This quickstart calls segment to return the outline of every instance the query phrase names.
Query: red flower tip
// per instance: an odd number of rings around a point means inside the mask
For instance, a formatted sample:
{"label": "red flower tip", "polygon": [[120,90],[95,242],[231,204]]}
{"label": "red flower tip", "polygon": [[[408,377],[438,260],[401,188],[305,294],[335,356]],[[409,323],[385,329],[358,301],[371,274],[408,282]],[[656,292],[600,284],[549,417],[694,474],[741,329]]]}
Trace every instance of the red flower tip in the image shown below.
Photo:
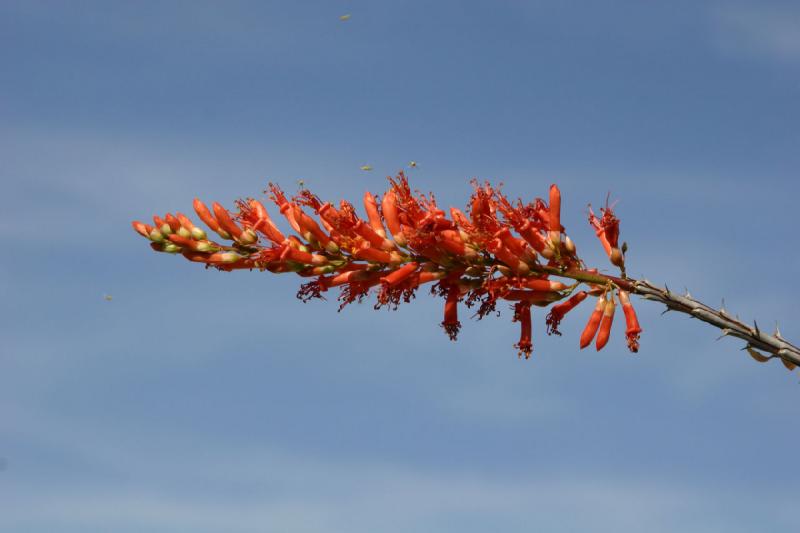
{"label": "red flower tip", "polygon": [[227,210],[215,201],[212,205],[213,212],[221,229],[233,236],[235,239],[239,240],[242,234],[242,229],[238,227],[231,217]]}
{"label": "red flower tip", "polygon": [[150,233],[153,228],[139,221],[133,221],[132,226],[135,231],[141,235],[146,238],[150,238]]}
{"label": "red flower tip", "polygon": [[382,284],[389,286],[394,286],[404,281],[416,271],[418,267],[418,263],[414,262],[410,262],[396,269],[380,279]]}

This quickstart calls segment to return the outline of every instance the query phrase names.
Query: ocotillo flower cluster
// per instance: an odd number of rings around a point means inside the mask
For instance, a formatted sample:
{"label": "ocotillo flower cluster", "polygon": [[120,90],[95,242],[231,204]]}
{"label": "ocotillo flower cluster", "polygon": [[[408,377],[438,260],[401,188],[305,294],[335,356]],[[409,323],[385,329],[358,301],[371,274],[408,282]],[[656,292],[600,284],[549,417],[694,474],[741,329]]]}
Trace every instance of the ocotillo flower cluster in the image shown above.
{"label": "ocotillo flower cluster", "polygon": [[439,207],[433,194],[413,193],[403,172],[389,180],[390,187],[380,198],[368,192],[363,197],[363,217],[348,201],[324,202],[305,188],[291,199],[274,183],[266,192],[294,233],[283,233],[260,200],[250,198],[237,201],[237,212],[232,213],[216,202],[209,207],[195,198],[193,211],[219,239],[214,240],[182,212],[153,217],[153,225],[133,221],[133,229],[149,240],[154,251],[182,254],[186,259],[222,270],[255,269],[277,273],[292,272],[310,280],[301,285],[297,297],[307,302],[338,286],[340,310],[351,302],[361,301],[372,291],[376,296],[375,308],[396,308],[401,302],[409,302],[422,285],[430,284],[432,294],[444,298],[443,330],[454,341],[461,327],[459,307],[473,308],[478,319],[494,313],[501,302],[507,302],[522,332],[515,346],[521,356],[530,357],[532,350],[532,307],[545,308],[554,303],[546,317],[547,333],[560,335],[558,326],[566,314],[592,295],[596,302],[579,342],[582,349],[593,342],[599,351],[609,340],[617,299],[624,309],[627,347],[636,353],[641,331],[627,291],[632,289],[624,274],[624,247],[618,248],[619,221],[607,205],[599,218],[589,209],[589,220],[612,264],[620,268],[622,277],[603,276],[595,269],[587,269],[561,222],[561,193],[556,185],[550,186],[547,200],[537,198],[531,202],[511,201],[497,188],[475,182],[466,212],[452,207],[448,213]]}

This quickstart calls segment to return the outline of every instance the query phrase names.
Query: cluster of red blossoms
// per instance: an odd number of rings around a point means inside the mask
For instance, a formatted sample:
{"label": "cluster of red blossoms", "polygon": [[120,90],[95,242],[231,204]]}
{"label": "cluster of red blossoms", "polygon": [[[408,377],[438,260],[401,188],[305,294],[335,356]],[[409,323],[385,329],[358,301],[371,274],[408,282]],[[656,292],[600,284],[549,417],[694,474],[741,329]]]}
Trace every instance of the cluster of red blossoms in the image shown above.
{"label": "cluster of red blossoms", "polygon": [[[208,234],[182,213],[153,216],[154,226],[135,221],[132,227],[150,242],[155,251],[182,254],[185,258],[220,270],[257,269],[276,273],[293,272],[310,280],[302,285],[297,296],[304,301],[319,297],[333,287],[339,287],[340,310],[349,303],[362,300],[373,290],[377,295],[376,308],[395,308],[402,302],[410,302],[419,286],[432,283],[430,292],[445,299],[442,327],[453,341],[462,327],[458,317],[459,304],[474,308],[477,319],[497,311],[498,301],[512,302],[513,320],[521,325],[521,337],[515,347],[528,359],[532,351],[531,306],[546,307],[555,302],[546,318],[547,333],[561,335],[557,328],[565,315],[592,294],[598,300],[579,341],[582,349],[594,340],[597,351],[607,344],[618,298],[625,314],[627,347],[636,353],[641,330],[625,287],[624,250],[618,247],[619,221],[609,206],[603,208],[600,219],[589,209],[589,220],[612,263],[621,269],[622,278],[609,277],[586,267],[560,222],[561,196],[557,185],[550,185],[549,202],[539,198],[530,203],[512,202],[495,187],[475,182],[467,213],[450,207],[449,215],[438,206],[434,196],[411,191],[403,172],[395,178],[389,178],[390,188],[380,199],[368,192],[362,198],[366,218],[361,218],[352,204],[343,200],[336,207],[302,188],[291,200],[273,183],[267,192],[295,234],[287,235],[278,228],[261,202],[251,198],[237,201],[238,213],[232,214],[217,202],[209,209],[201,200],[194,199],[195,214],[228,245],[209,239]],[[551,279],[559,276],[571,284]]]}

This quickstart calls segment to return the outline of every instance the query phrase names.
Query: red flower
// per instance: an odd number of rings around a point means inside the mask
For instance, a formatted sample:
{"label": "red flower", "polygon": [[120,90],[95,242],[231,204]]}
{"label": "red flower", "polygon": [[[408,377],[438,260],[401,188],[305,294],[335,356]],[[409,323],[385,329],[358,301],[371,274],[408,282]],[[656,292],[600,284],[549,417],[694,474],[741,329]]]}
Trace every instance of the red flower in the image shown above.
{"label": "red flower", "polygon": [[526,359],[530,358],[532,351],[532,329],[531,304],[527,302],[519,302],[514,305],[514,316],[513,320],[520,323],[521,329],[520,339],[518,343],[514,345],[519,351],[518,354],[521,358],[523,354]]}
{"label": "red flower", "polygon": [[638,352],[639,346],[639,337],[642,330],[640,326],[634,309],[630,301],[628,293],[623,290],[619,290],[618,293],[620,301],[626,322],[626,339],[627,345],[630,351],[635,353]]}
{"label": "red flower", "polygon": [[[564,299],[575,287],[551,277],[571,278],[587,284],[588,288],[553,306],[546,319],[549,335],[557,332],[563,316],[591,294],[602,294],[580,338],[581,349],[596,339],[598,351],[608,342],[615,306],[612,291],[618,292],[626,319],[626,339],[630,350],[636,351],[641,330],[625,290],[631,283],[599,274],[596,269],[587,269],[561,224],[561,194],[556,184],[549,188],[549,204],[537,197],[533,202],[511,201],[491,185],[474,182],[468,216],[458,208],[440,209],[433,194],[413,193],[402,172],[390,182],[390,189],[379,199],[369,191],[363,195],[363,216],[346,200],[335,204],[324,202],[304,188],[290,200],[276,184],[269,184],[269,195],[294,232],[282,233],[261,202],[255,199],[237,200],[238,213],[232,213],[215,201],[210,209],[196,197],[192,205],[202,221],[223,239],[219,242],[209,241],[206,232],[181,213],[153,216],[153,226],[137,221],[132,223],[133,229],[148,240],[154,251],[183,255],[186,259],[221,270],[256,269],[277,273],[293,272],[306,279],[297,294],[304,301],[321,297],[330,289],[339,287],[340,309],[352,302],[362,300],[371,292],[377,293],[377,308],[411,301],[420,285],[438,281],[431,291],[445,298],[443,328],[452,340],[459,333],[458,304],[478,305],[475,316],[482,318],[497,312],[497,300],[514,302],[513,320],[520,323],[521,333],[517,348],[527,358],[531,353],[531,305],[544,307]],[[599,220],[590,210],[589,219],[612,261],[622,267],[622,255],[618,248],[619,222],[609,207],[605,207]]]}

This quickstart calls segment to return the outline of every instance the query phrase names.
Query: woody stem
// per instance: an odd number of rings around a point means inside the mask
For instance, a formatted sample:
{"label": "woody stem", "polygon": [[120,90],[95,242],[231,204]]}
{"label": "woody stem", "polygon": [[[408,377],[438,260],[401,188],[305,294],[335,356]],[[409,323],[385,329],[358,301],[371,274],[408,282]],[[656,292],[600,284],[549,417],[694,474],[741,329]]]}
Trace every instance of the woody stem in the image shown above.
{"label": "woody stem", "polygon": [[752,328],[737,318],[731,316],[723,309],[717,310],[695,299],[688,295],[682,296],[670,291],[666,288],[662,289],[655,286],[646,280],[632,281],[633,285],[632,292],[641,296],[646,299],[657,301],[665,305],[668,311],[678,311],[712,325],[722,330],[722,336],[734,336],[747,342],[746,348],[754,348],[769,354],[769,357],[777,357],[796,366],[800,366],[800,348],[784,340],[777,331],[771,335],[759,329],[755,322]]}
{"label": "woody stem", "polygon": [[747,343],[746,348],[754,348],[768,354],[770,358],[776,357],[795,366],[800,366],[800,348],[782,338],[778,332],[771,335],[759,329],[756,323],[752,327],[731,316],[723,309],[716,309],[695,299],[688,295],[681,296],[666,288],[662,289],[645,280],[624,279],[612,276],[577,269],[563,270],[556,267],[536,266],[533,270],[578,281],[600,285],[613,284],[631,293],[639,295],[645,299],[659,302],[665,305],[668,311],[677,311],[707,323],[721,330],[723,336],[738,337]]}

